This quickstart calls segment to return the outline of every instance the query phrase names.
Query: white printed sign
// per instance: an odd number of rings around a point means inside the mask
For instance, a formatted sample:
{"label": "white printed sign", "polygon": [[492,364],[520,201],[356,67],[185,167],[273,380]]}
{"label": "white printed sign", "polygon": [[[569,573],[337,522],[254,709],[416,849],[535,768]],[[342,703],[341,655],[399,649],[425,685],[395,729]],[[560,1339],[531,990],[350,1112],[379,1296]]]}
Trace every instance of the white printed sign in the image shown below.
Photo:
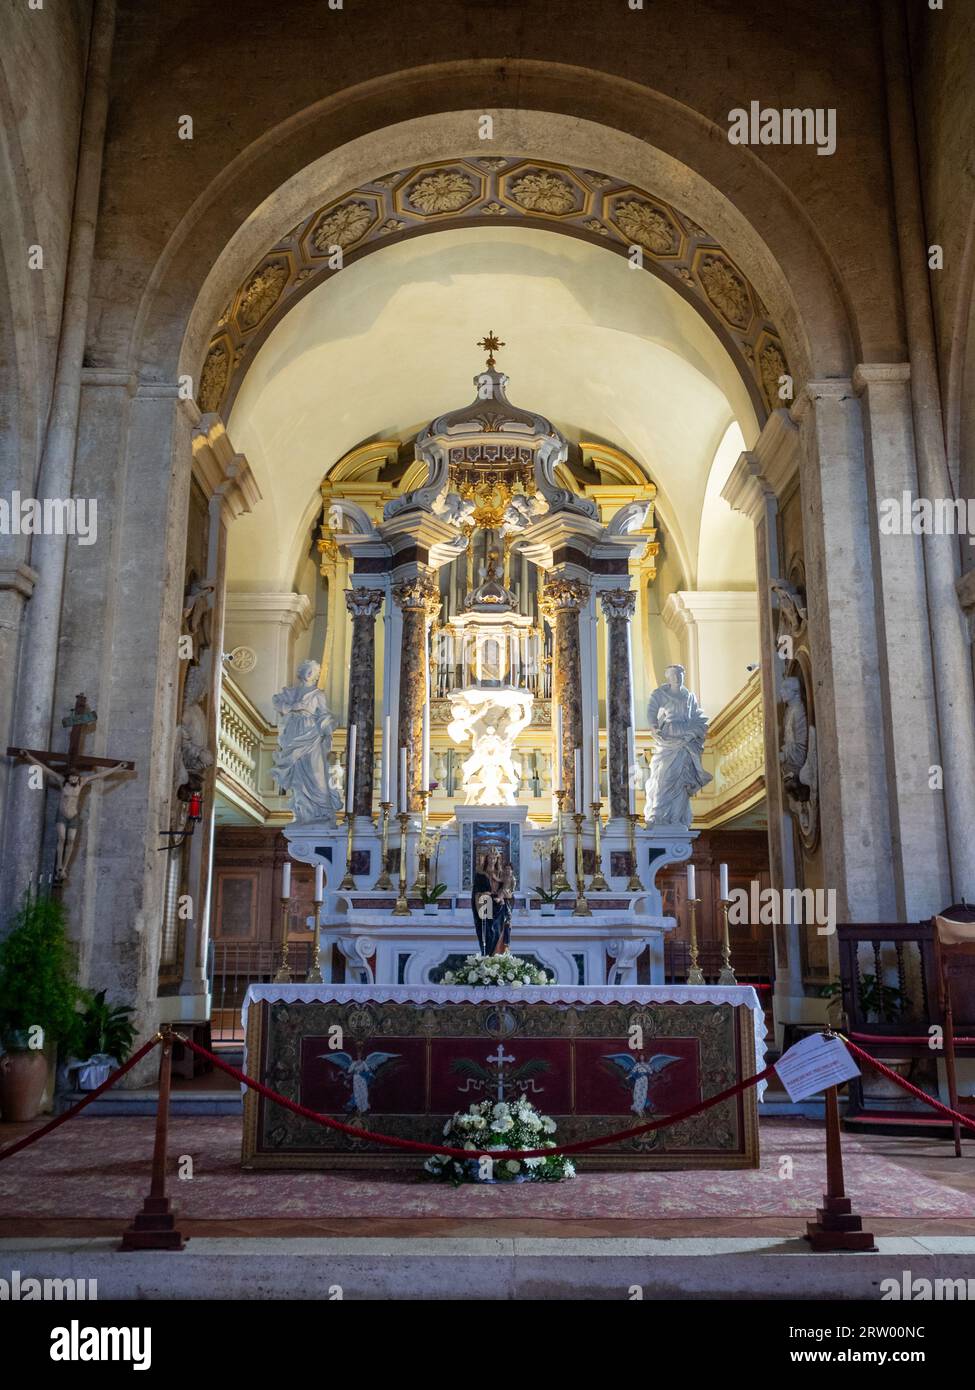
{"label": "white printed sign", "polygon": [[816,1034],[808,1037],[791,1047],[775,1064],[775,1068],[792,1102],[801,1101],[830,1087],[838,1085],[860,1074],[860,1070],[841,1039]]}

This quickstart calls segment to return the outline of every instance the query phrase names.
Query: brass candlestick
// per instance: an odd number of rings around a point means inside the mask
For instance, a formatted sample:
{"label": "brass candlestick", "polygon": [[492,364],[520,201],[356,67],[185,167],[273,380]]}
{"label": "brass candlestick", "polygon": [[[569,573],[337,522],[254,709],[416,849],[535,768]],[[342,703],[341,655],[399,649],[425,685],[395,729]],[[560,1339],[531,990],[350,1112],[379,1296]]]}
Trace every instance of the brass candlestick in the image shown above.
{"label": "brass candlestick", "polygon": [[422,805],[421,814],[421,829],[418,844],[416,877],[411,889],[412,892],[425,892],[428,886],[427,879],[427,856],[422,848],[426,838],[428,809],[427,805],[431,792],[427,790],[420,789],[417,793],[421,800]]}
{"label": "brass candlestick", "polygon": [[565,853],[563,827],[564,804],[567,794],[564,788],[555,792],[558,805],[556,827],[556,865],[552,875],[552,892],[569,892],[571,887],[565,871]]}
{"label": "brass candlestick", "polygon": [[687,902],[690,925],[690,967],[687,979],[688,985],[703,985],[705,981],[703,973],[699,964],[696,921],[697,909],[701,902],[700,898],[689,898]]}
{"label": "brass candlestick", "polygon": [[388,852],[388,829],[389,813],[391,809],[391,802],[381,802],[381,813],[382,834],[381,843],[381,870],[374,886],[374,891],[385,890],[390,890],[394,887],[387,868]]}
{"label": "brass candlestick", "polygon": [[595,861],[595,869],[589,887],[591,891],[609,891],[610,886],[605,878],[602,870],[601,849],[601,823],[600,816],[602,801],[591,802],[595,835],[594,845]]}
{"label": "brass candlestick", "polygon": [[631,812],[628,816],[629,828],[629,839],[631,862],[631,873],[627,887],[628,892],[637,892],[645,889],[639,876],[638,867],[635,832],[638,815]]}
{"label": "brass candlestick", "polygon": [[353,833],[355,816],[352,812],[346,812],[347,834],[346,874],[339,886],[340,890],[354,890],[356,886],[352,871]]}
{"label": "brass candlestick", "polygon": [[723,914],[722,965],[717,982],[722,985],[737,985],[737,979],[731,964],[730,943],[729,920],[730,899],[722,899],[718,901]]}
{"label": "brass candlestick", "polygon": [[306,977],[306,983],[315,984],[323,983],[320,958],[320,915],[323,899],[315,897],[314,930],[314,945],[312,965]]}
{"label": "brass candlestick", "polygon": [[584,883],[583,860],[582,828],[585,818],[582,813],[575,813],[573,818],[576,826],[576,872],[577,890],[575,904],[573,911],[573,916],[591,916],[592,914],[585,896]]}
{"label": "brass candlestick", "polygon": [[290,899],[286,897],[280,898],[282,925],[282,946],[281,963],[278,971],[274,977],[274,983],[288,984],[292,982],[292,975],[289,965],[288,955],[289,951],[288,932],[288,908]]}
{"label": "brass candlestick", "polygon": [[400,825],[399,891],[393,915],[403,916],[411,914],[406,894],[407,890],[407,875],[406,854],[407,826],[409,817],[408,812],[400,812],[397,817]]}

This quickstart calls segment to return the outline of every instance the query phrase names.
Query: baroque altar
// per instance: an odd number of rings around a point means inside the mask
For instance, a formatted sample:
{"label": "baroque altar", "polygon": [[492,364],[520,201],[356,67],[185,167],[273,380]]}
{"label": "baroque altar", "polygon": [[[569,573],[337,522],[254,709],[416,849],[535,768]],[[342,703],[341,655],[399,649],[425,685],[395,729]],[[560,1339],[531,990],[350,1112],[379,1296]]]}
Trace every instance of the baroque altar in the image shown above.
{"label": "baroque altar", "polygon": [[[523,1093],[557,1122],[557,1141],[568,1142],[611,1134],[690,1107],[763,1069],[765,1022],[754,990],[743,986],[615,987],[543,986],[477,989],[462,986],[300,985],[251,985],[245,1002],[246,1072],[264,1077],[284,1097],[361,1129],[429,1143],[440,1143],[445,1119],[474,1100],[513,1098]],[[757,1084],[695,1117],[587,1153],[578,1160],[587,1169],[728,1169],[758,1167]],[[380,1168],[418,1166],[423,1158],[323,1127],[246,1090],[241,1164],[246,1168]]]}

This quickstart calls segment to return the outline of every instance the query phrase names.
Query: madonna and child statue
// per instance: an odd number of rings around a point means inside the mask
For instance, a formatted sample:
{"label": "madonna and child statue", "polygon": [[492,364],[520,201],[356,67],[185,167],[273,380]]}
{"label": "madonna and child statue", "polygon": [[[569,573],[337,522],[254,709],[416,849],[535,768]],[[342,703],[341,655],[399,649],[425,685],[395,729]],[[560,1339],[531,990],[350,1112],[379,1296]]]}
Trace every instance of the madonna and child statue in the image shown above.
{"label": "madonna and child statue", "polygon": [[472,888],[471,903],[475,929],[481,956],[504,955],[508,950],[510,939],[511,909],[514,890],[514,879],[512,867],[497,848],[487,847],[479,854]]}

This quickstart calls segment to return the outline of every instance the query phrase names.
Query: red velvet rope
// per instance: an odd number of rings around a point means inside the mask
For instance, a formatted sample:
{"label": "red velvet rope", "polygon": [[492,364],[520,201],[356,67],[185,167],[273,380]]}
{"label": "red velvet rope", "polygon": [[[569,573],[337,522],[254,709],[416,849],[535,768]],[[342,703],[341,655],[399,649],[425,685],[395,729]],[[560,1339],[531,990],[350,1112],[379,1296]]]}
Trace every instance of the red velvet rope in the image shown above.
{"label": "red velvet rope", "polygon": [[[881,1035],[857,1032],[852,1032],[847,1036],[876,1045],[891,1044],[925,1044],[930,1045],[933,1035],[928,1034],[921,1036],[903,1036]],[[975,1045],[975,1037],[961,1037],[955,1036],[953,1040],[956,1045]]]}
{"label": "red velvet rope", "polygon": [[326,1127],[358,1138],[412,1151],[468,1160],[483,1156],[499,1161],[552,1156],[577,1153],[620,1141],[675,1124],[705,1111],[745,1090],[771,1075],[773,1067],[766,1069],[688,1109],[642,1125],[603,1136],[550,1148],[519,1150],[458,1149],[445,1146],[429,1144],[361,1129],[333,1119],[287,1099],[228,1064],[188,1038],[176,1035],[194,1051],[207,1058],[223,1071],[278,1105]]}
{"label": "red velvet rope", "polygon": [[963,1126],[975,1132],[975,1120],[951,1109],[905,1079],[850,1041],[843,1034],[839,1035],[849,1050],[858,1058],[868,1063],[889,1079],[894,1080],[904,1089],[923,1101],[931,1107],[958,1122]]}
{"label": "red velvet rope", "polygon": [[153,1037],[100,1085],[89,1093],[80,1101],[47,1124],[18,1141],[0,1151],[0,1161],[31,1145],[79,1113],[105,1091],[111,1087],[162,1040],[158,1037]]}

